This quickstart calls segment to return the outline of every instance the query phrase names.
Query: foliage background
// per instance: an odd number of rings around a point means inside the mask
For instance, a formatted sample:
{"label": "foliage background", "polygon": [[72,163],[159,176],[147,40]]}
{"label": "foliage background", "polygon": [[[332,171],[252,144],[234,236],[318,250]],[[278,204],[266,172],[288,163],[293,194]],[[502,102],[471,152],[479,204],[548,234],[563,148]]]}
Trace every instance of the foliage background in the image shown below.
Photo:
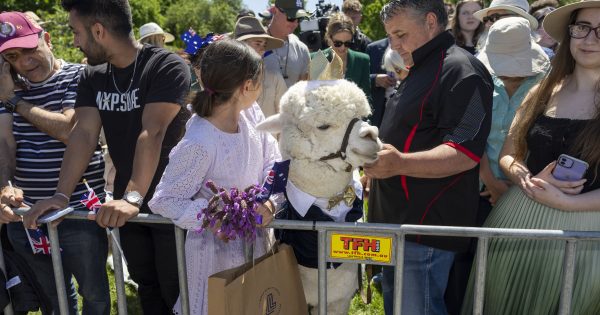
{"label": "foliage background", "polygon": [[[148,22],[155,22],[162,26],[166,32],[173,34],[177,38],[170,48],[177,49],[184,46],[178,36],[191,27],[203,35],[210,31],[221,33],[229,32],[233,30],[237,13],[242,8],[242,0],[129,0],[132,10],[132,14],[136,38],[139,37],[138,30],[140,26]],[[73,37],[68,25],[68,14],[60,7],[60,0],[0,0],[0,11],[34,11],[45,23],[43,27],[52,37],[53,50],[56,56],[71,62],[79,62],[84,58],[83,54],[71,44]]]}
{"label": "foliage background", "polygon": [[[361,30],[372,39],[375,40],[383,38],[386,36],[385,31],[381,22],[379,18],[379,13],[384,5],[390,1],[388,0],[360,0],[363,6],[363,19],[360,25]],[[562,5],[580,1],[578,0],[557,0]],[[491,0],[484,0],[484,4],[486,7],[490,5]],[[459,0],[445,0],[445,2],[457,3]],[[529,3],[535,2],[530,0]]]}
{"label": "foliage background", "polygon": [[[242,0],[129,0],[132,10],[134,29],[138,38],[137,31],[141,25],[153,21],[157,23],[177,38],[170,48],[175,49],[183,47],[183,43],[177,37],[191,27],[204,36],[207,32],[225,33],[233,30],[237,13],[242,7]],[[0,0],[0,11],[33,11],[43,20],[47,22],[44,27],[51,35],[55,54],[65,60],[75,62],[82,60],[83,54],[77,49],[72,46],[72,35],[68,26],[68,15],[60,6],[60,0]],[[374,40],[386,37],[385,31],[379,17],[380,10],[390,0],[361,0],[363,7],[363,20],[360,26],[362,31]],[[579,0],[559,0],[561,4],[571,3]],[[492,0],[485,0],[487,6]],[[455,3],[459,0],[446,0]]]}

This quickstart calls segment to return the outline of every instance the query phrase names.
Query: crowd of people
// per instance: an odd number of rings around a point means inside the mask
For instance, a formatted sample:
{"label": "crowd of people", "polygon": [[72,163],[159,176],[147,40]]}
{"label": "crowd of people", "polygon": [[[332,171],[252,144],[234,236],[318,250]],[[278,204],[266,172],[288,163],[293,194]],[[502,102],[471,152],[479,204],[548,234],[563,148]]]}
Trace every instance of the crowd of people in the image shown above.
{"label": "crowd of people", "polygon": [[[12,249],[27,262],[55,312],[60,310],[50,256],[32,252],[27,229],[37,229],[37,219],[48,211],[70,207],[80,209],[90,189],[96,192],[103,205],[85,221],[66,220],[57,225],[70,314],[109,314],[111,303],[105,265],[109,249],[105,229],[120,227],[121,244],[144,314],[179,314],[181,310],[173,225],[127,222],[140,213],[158,213],[189,232],[185,241],[191,314],[207,314],[208,276],[244,263],[243,240],[227,240],[208,231],[199,234],[198,210],[207,206],[211,193],[204,184],[207,179],[218,180],[220,185],[243,188],[262,181],[274,162],[281,159],[276,136],[255,130],[257,123],[279,112],[280,97],[295,83],[311,79],[311,59],[324,58],[342,65],[339,77],[355,83],[368,98],[372,111],[367,121],[378,127],[383,146],[375,162],[363,166],[363,185],[368,196],[368,222],[380,223],[596,231],[600,228],[600,181],[597,177],[600,160],[600,0],[585,0],[562,6],[554,0],[493,0],[487,8],[481,0],[462,0],[452,6],[440,0],[390,0],[379,14],[388,37],[372,41],[359,29],[363,10],[359,0],[345,0],[340,13],[330,15],[324,38],[330,47],[314,53],[294,34],[301,20],[310,17],[301,0],[278,0],[257,18],[248,10],[239,13],[234,30],[199,46],[182,57],[164,48],[175,37],[153,22],[142,25],[136,39],[128,0],[61,0],[73,34],[73,44],[84,53],[87,65],[68,62],[53,54],[51,36],[33,13],[0,12],[0,219]],[[564,241],[493,239],[489,245],[484,314],[545,314],[558,312]],[[404,252],[402,314],[467,314],[472,312],[474,243],[471,239],[433,236],[407,236]],[[574,314],[600,314],[600,243],[579,241],[572,305]],[[380,275],[385,314],[393,314],[394,267],[384,266]],[[278,194],[259,207],[265,228],[284,200]],[[265,253],[268,231],[260,229],[255,245],[255,258]],[[557,169],[585,164],[584,171],[567,178],[559,177]],[[99,141],[102,132],[107,149],[107,165]],[[31,207],[23,217],[12,212],[19,207]],[[83,310],[78,309],[77,294],[83,297]]]}

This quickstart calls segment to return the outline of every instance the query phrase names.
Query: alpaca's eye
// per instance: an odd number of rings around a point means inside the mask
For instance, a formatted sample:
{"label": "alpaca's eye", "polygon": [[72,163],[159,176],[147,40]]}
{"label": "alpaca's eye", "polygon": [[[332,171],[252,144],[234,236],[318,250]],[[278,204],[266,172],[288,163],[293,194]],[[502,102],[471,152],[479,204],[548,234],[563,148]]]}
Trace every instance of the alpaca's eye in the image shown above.
{"label": "alpaca's eye", "polygon": [[326,130],[330,128],[330,125],[326,124],[322,125],[321,125],[317,127],[319,130]]}

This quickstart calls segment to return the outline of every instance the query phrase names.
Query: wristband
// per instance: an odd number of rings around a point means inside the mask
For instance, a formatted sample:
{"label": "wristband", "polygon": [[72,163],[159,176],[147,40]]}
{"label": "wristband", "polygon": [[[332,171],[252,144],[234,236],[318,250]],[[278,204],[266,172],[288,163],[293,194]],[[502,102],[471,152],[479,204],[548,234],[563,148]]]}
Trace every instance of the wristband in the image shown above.
{"label": "wristband", "polygon": [[62,193],[56,192],[53,197],[54,197],[58,196],[63,198],[67,201],[67,205],[70,201],[70,199],[67,195]]}

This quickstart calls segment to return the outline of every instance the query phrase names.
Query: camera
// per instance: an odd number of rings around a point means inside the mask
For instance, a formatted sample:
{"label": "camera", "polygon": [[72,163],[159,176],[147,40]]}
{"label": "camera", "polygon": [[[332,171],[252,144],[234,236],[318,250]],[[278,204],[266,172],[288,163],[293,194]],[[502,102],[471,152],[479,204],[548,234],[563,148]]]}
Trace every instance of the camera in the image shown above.
{"label": "camera", "polygon": [[325,39],[326,29],[329,20],[329,16],[333,13],[339,12],[339,6],[329,3],[325,4],[325,0],[318,0],[315,11],[309,19],[305,20],[300,23],[300,32],[299,37],[302,42],[306,44],[311,52],[313,52],[328,46]]}
{"label": "camera", "polygon": [[559,161],[559,165],[560,165],[567,168],[571,168],[573,165],[573,161],[569,159],[564,157],[560,157]]}

